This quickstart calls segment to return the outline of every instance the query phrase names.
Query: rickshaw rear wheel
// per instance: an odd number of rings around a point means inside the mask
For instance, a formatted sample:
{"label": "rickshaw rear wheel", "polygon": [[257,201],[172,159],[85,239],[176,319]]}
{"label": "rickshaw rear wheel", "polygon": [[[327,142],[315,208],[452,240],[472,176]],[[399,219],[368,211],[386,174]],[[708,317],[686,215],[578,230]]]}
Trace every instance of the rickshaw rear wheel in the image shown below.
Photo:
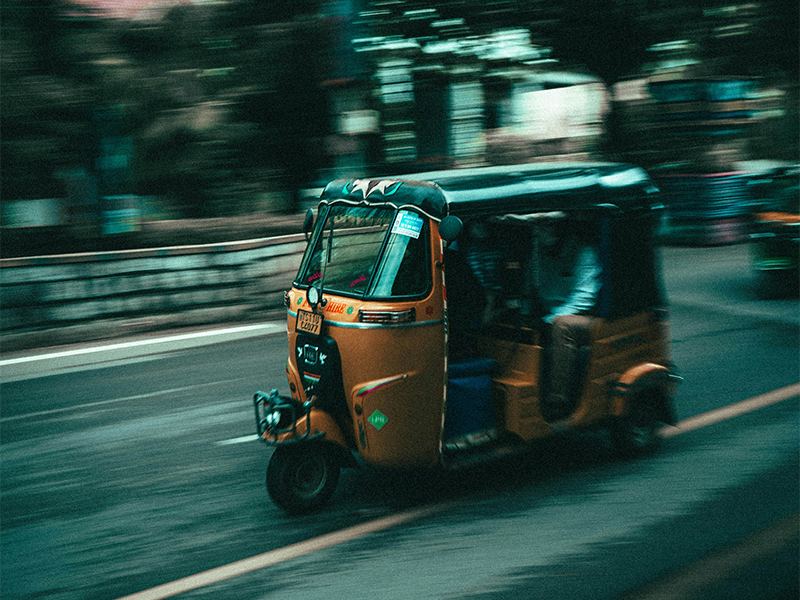
{"label": "rickshaw rear wheel", "polygon": [[647,390],[638,393],[632,397],[626,414],[613,420],[611,427],[612,439],[616,454],[624,458],[632,458],[649,454],[658,449],[661,441],[658,430],[661,423],[660,416],[662,412],[662,394],[655,390]]}
{"label": "rickshaw rear wheel", "polygon": [[268,465],[266,479],[267,491],[275,503],[287,514],[296,515],[308,513],[318,509],[326,503],[333,493],[338,483],[340,472],[340,465],[332,451],[322,443],[301,445],[281,446],[276,448]]}

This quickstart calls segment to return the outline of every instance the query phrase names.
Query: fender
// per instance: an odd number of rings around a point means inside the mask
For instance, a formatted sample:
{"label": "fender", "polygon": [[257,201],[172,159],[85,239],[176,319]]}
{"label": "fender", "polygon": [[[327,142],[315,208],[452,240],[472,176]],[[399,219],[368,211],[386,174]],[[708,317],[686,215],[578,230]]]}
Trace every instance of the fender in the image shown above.
{"label": "fender", "polygon": [[672,405],[672,399],[674,395],[674,383],[681,378],[676,375],[666,366],[654,363],[642,363],[625,371],[611,387],[609,414],[614,417],[621,417],[626,415],[631,400],[635,394],[648,389],[658,390],[662,393],[664,398],[662,419],[664,423],[674,424],[675,420]]}
{"label": "fender", "polygon": [[286,373],[292,397],[301,403],[307,400],[305,392],[302,386],[299,373],[296,367],[292,362],[290,358],[287,358]]}
{"label": "fender", "polygon": [[310,417],[311,429],[309,438],[316,438],[321,437],[325,440],[336,444],[340,446],[349,453],[349,449],[346,439],[338,425],[331,415],[324,411],[318,409],[312,408],[307,418],[305,415],[297,420],[296,435],[289,432],[281,434],[272,444],[279,445],[300,441],[295,438],[304,436],[308,428],[307,424]]}

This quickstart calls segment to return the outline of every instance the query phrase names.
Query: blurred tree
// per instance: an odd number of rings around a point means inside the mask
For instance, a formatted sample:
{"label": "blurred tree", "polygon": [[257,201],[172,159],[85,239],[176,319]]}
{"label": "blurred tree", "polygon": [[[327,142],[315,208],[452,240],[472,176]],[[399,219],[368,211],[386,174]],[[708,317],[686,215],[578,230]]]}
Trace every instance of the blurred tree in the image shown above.
{"label": "blurred tree", "polygon": [[295,212],[299,207],[303,189],[314,184],[318,172],[325,164],[322,142],[330,130],[328,99],[322,85],[333,71],[333,62],[336,58],[331,33],[327,24],[318,18],[302,15],[305,10],[314,11],[318,9],[318,2],[297,3],[289,14],[284,10],[272,12],[261,11],[259,2],[240,0],[227,6],[228,22],[235,24],[252,18],[251,24],[230,30],[240,50],[237,56],[237,96],[234,101],[237,121],[253,124],[254,136],[249,139],[248,152],[240,157],[251,168],[277,172],[281,186],[287,192],[286,212]]}
{"label": "blurred tree", "polygon": [[602,79],[610,86],[625,76],[637,72],[647,59],[646,49],[657,41],[655,33],[632,4],[621,0],[576,0],[560,5],[557,25],[552,32],[551,42],[554,57],[573,65],[584,65],[589,71]]}
{"label": "blurred tree", "polygon": [[756,14],[737,55],[738,59],[728,68],[742,68],[746,74],[764,77],[765,87],[770,86],[781,89],[786,95],[782,108],[786,112],[781,120],[771,119],[765,125],[764,151],[769,152],[766,156],[796,162],[800,159],[800,9],[796,0],[768,0],[758,5]]}
{"label": "blurred tree", "polygon": [[261,25],[284,22],[288,22],[300,16],[318,14],[324,0],[234,0],[222,9],[225,16],[225,26],[235,29],[255,27]]}
{"label": "blurred tree", "polygon": [[97,31],[94,22],[66,3],[58,0],[42,0],[27,2],[13,0],[4,3],[0,9],[0,26],[2,30],[2,51],[0,55],[0,77],[3,83],[3,92],[0,96],[0,160],[3,170],[3,199],[23,199],[64,196],[64,189],[58,176],[65,171],[76,167],[89,167],[93,161],[90,101],[93,95],[94,70],[76,68],[82,57],[77,40],[94,37]]}
{"label": "blurred tree", "polygon": [[[101,19],[66,0],[7,0],[0,5],[0,76],[4,85],[0,100],[0,160],[3,165],[3,199],[61,196],[65,193],[58,174],[77,168],[96,173],[98,142],[93,117],[99,107],[124,106],[126,135],[133,140],[136,193],[165,197],[186,216],[232,214],[253,207],[252,199],[265,191],[287,190],[289,212],[297,208],[302,192],[327,165],[322,143],[332,127],[328,93],[323,84],[334,73],[333,62],[337,60],[330,23],[317,18],[325,0],[229,0],[221,3],[165,4],[134,21]],[[403,25],[403,11],[434,8],[443,19],[463,17],[474,33],[524,25],[530,28],[535,43],[553,47],[553,56],[569,67],[580,65],[611,85],[627,75],[640,73],[650,44],[684,38],[698,44],[703,61],[720,74],[765,76],[796,100],[800,28],[796,0],[763,0],[735,6],[723,0],[582,0],[554,3],[544,1],[416,0],[404,3],[382,3],[391,14],[382,32],[429,36],[434,32],[430,16]],[[616,113],[611,112],[609,153],[618,152],[626,143],[617,136]],[[796,120],[788,129],[796,147]],[[369,8],[365,0],[353,3]]]}
{"label": "blurred tree", "polygon": [[557,25],[550,31],[553,56],[573,67],[584,68],[604,81],[611,96],[610,110],[606,118],[601,151],[608,158],[616,160],[624,158],[630,144],[629,134],[623,125],[618,106],[613,96],[613,85],[624,77],[639,73],[647,58],[647,49],[659,40],[656,32],[637,10],[637,6],[624,0],[576,0],[557,7]]}
{"label": "blurred tree", "polygon": [[272,107],[266,126],[276,132],[274,151],[284,175],[290,197],[286,212],[296,212],[300,207],[303,189],[314,183],[315,178],[324,161],[323,141],[330,132],[330,123],[327,96],[321,86],[327,75],[332,70],[326,59],[331,56],[327,50],[331,45],[327,30],[319,20],[297,21],[291,29],[285,48],[287,61],[283,62]]}
{"label": "blurred tree", "polygon": [[62,0],[35,0],[28,2],[14,0],[3,3],[4,23],[11,16],[11,27],[18,26],[20,32],[29,37],[28,43],[32,54],[34,68],[41,74],[60,76],[69,74],[71,46],[68,40],[68,32],[64,25],[70,6]]}
{"label": "blurred tree", "polygon": [[767,0],[764,5],[763,17],[756,30],[751,56],[758,57],[759,62],[781,71],[797,82],[800,71],[800,8],[796,0]]}

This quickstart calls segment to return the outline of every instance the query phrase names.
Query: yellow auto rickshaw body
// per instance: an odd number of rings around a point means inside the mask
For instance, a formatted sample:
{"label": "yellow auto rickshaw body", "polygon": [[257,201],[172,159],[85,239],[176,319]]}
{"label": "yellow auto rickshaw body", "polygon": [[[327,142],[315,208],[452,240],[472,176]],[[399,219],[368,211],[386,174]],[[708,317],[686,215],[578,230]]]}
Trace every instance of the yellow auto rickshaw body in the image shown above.
{"label": "yellow auto rickshaw body", "polygon": [[[675,376],[671,362],[666,304],[660,284],[652,234],[659,204],[645,171],[629,165],[603,164],[524,165],[432,173],[377,180],[336,180],[322,194],[317,221],[296,279],[285,295],[289,352],[286,371],[291,396],[256,394],[258,434],[277,449],[268,471],[269,494],[288,512],[315,508],[331,494],[323,475],[350,463],[399,468],[459,465],[462,458],[503,453],[548,435],[613,422],[625,442],[647,433],[651,443],[656,423],[671,421],[671,397]],[[530,277],[524,274],[537,259],[523,240],[537,240],[534,230],[544,218],[596,223],[603,265],[602,284],[592,311],[589,341],[583,353],[569,413],[554,416],[543,408],[547,397],[548,329],[524,297]],[[475,250],[484,279],[472,288],[486,286],[494,311],[476,303],[472,312],[468,292],[460,291],[455,260],[449,252],[452,243]],[[480,323],[456,336],[458,306],[461,313]],[[512,276],[490,286],[486,272],[501,267]],[[329,449],[316,471],[308,467],[312,449]],[[472,245],[469,231],[491,229],[493,237]]]}

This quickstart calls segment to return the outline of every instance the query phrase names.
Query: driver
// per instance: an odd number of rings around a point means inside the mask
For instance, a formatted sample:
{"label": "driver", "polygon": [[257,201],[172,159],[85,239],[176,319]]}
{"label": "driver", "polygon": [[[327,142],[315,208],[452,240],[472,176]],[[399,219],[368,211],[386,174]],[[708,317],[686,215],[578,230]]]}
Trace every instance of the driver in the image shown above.
{"label": "driver", "polygon": [[594,307],[600,286],[600,270],[595,237],[586,225],[560,220],[540,227],[535,242],[538,247],[534,257],[534,292],[538,299],[543,320],[551,325],[549,393],[543,397],[543,406],[553,419],[567,417],[574,408],[574,399],[569,396],[570,384],[574,381],[575,373],[581,348],[590,344],[591,311]]}

